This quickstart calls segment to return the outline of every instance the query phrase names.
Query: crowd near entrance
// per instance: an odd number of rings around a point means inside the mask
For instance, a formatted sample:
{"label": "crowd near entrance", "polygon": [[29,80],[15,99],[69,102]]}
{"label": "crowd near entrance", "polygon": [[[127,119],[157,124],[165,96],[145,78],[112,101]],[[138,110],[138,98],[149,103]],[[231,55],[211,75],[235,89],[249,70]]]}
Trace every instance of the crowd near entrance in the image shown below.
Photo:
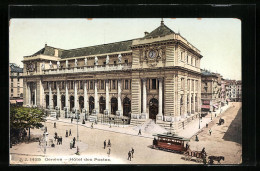
{"label": "crowd near entrance", "polygon": [[152,119],[156,119],[156,115],[158,114],[158,100],[154,98],[152,98],[149,103],[149,118]]}

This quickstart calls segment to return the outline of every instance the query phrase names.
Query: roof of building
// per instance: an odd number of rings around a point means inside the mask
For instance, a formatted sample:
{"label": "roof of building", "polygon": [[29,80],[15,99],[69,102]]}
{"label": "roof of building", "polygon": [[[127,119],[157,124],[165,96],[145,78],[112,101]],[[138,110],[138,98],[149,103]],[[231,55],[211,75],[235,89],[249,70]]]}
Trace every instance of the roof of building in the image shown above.
{"label": "roof of building", "polygon": [[55,54],[55,49],[59,50],[58,51],[58,57],[64,58],[68,58],[82,56],[96,55],[100,54],[117,52],[126,51],[127,51],[131,50],[132,40],[126,40],[128,41],[124,41],[106,44],[99,45],[86,47],[82,48],[72,49],[67,50],[56,48],[49,46],[45,45],[45,47],[40,50],[32,55],[26,57],[29,57],[39,55],[41,54],[50,56],[54,56]]}
{"label": "roof of building", "polygon": [[161,25],[150,33],[149,33],[142,38],[143,39],[152,38],[165,36],[176,32],[173,31],[165,25],[164,25],[163,21],[161,21]]}
{"label": "roof of building", "polygon": [[119,52],[123,51],[127,51],[131,50],[132,40],[126,40],[128,41],[124,41],[112,43],[99,45],[95,46],[91,46],[87,47],[74,49],[68,50],[63,50],[60,57],[63,58],[67,58],[79,56],[85,56],[102,54],[107,53]]}
{"label": "roof of building", "polygon": [[9,65],[11,69],[11,72],[17,72],[22,73],[23,72],[23,68],[20,68],[17,64],[13,63],[10,63]]}

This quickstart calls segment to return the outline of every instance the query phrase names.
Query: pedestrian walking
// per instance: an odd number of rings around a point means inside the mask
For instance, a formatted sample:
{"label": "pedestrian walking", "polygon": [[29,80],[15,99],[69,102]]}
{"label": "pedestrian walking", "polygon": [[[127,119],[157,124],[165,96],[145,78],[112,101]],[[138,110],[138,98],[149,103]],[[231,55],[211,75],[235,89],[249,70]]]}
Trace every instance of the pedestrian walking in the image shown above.
{"label": "pedestrian walking", "polygon": [[206,123],[206,128],[208,128],[208,123]]}
{"label": "pedestrian walking", "polygon": [[54,128],[56,128],[56,122],[54,122]]}
{"label": "pedestrian walking", "polygon": [[68,130],[66,130],[66,137],[68,137]]}
{"label": "pedestrian walking", "polygon": [[57,145],[59,145],[59,137],[57,137]]}
{"label": "pedestrian walking", "polygon": [[141,129],[139,129],[138,135],[141,135]]}
{"label": "pedestrian walking", "polygon": [[199,141],[198,136],[197,134],[195,140],[195,141]]}
{"label": "pedestrian walking", "polygon": [[91,129],[93,129],[93,122],[91,125]]}
{"label": "pedestrian walking", "polygon": [[109,148],[107,153],[108,155],[109,158],[110,156],[111,149]]}
{"label": "pedestrian walking", "polygon": [[133,157],[134,151],[133,146],[131,151],[132,159]]}
{"label": "pedestrian walking", "polygon": [[72,135],[71,130],[70,128],[69,132],[69,136],[71,136]]}
{"label": "pedestrian walking", "polygon": [[132,161],[131,160],[131,152],[129,150],[128,155],[128,160]]}
{"label": "pedestrian walking", "polygon": [[76,138],[74,136],[73,141],[73,148],[75,148],[75,142]]}
{"label": "pedestrian walking", "polygon": [[106,147],[106,139],[104,142],[104,150]]}
{"label": "pedestrian walking", "polygon": [[61,135],[60,140],[61,146],[62,144],[62,137]]}
{"label": "pedestrian walking", "polygon": [[73,145],[73,141],[71,141],[70,144],[70,149],[72,149]]}
{"label": "pedestrian walking", "polygon": [[71,118],[71,124],[73,122],[73,118]]}
{"label": "pedestrian walking", "polygon": [[107,147],[111,147],[111,143],[109,138]]}
{"label": "pedestrian walking", "polygon": [[211,136],[212,131],[210,128],[209,133]]}

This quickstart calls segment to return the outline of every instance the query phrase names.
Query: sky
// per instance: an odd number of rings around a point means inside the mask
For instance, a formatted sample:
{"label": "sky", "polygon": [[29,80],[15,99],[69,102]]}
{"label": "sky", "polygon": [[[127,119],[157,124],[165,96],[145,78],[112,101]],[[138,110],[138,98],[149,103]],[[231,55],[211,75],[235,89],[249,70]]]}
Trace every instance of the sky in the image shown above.
{"label": "sky", "polygon": [[[23,67],[22,61],[24,56],[29,56],[43,48],[46,42],[48,46],[64,49],[71,49],[96,45],[134,39],[143,37],[145,31],[150,32],[160,26],[161,18],[152,18],[146,19],[142,18],[134,19],[110,19],[94,18],[92,19],[82,18],[80,19],[11,19],[9,26],[9,59],[10,63],[15,63]],[[220,73],[225,79],[232,79],[241,80],[241,22],[239,19],[231,18],[214,19],[206,18],[164,18],[164,24],[174,31],[175,33],[179,33],[188,41],[198,49],[200,50],[203,57],[201,60],[201,68]]]}

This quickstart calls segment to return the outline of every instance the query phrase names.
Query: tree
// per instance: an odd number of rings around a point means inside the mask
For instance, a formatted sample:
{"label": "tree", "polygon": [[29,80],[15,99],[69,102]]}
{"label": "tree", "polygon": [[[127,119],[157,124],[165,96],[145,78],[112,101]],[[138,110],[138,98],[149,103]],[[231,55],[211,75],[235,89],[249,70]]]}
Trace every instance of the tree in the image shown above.
{"label": "tree", "polygon": [[[30,129],[33,128],[39,128],[43,127],[43,126],[42,122],[46,122],[43,110],[36,108],[19,107],[15,106],[10,106],[10,125],[11,131],[18,130],[18,132],[19,132],[25,129],[29,129],[29,141],[30,139]],[[12,135],[12,132],[9,133]]]}

